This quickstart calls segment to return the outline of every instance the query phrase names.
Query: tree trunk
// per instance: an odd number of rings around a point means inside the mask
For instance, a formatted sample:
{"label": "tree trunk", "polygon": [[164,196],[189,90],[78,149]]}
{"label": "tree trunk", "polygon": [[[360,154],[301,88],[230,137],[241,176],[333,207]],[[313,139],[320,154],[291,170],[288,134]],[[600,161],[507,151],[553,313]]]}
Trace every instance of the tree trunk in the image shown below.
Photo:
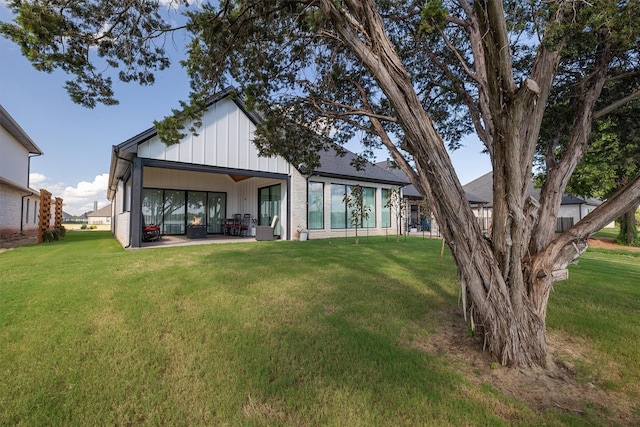
{"label": "tree trunk", "polygon": [[635,215],[637,206],[627,211],[619,218],[620,224],[620,231],[618,237],[618,241],[623,244],[628,246],[633,244],[637,239],[638,235]]}
{"label": "tree trunk", "polygon": [[[330,0],[323,0],[321,6],[348,49],[366,66],[387,98],[404,133],[403,149],[412,155],[418,173],[409,175],[414,185],[423,189],[460,272],[464,311],[484,335],[485,347],[498,362],[507,366],[546,366],[545,318],[548,299],[555,271],[562,270],[586,249],[586,236],[602,227],[614,212],[622,212],[632,200],[640,200],[640,178],[626,190],[615,195],[563,235],[553,238],[553,234],[533,229],[539,224],[540,206],[536,201],[526,197],[526,189],[530,179],[531,162],[544,106],[558,57],[549,53],[536,63],[534,75],[540,74],[538,81],[525,80],[521,86],[516,85],[511,71],[508,41],[501,2],[485,1],[473,2],[479,16],[487,20],[480,26],[488,67],[492,74],[488,78],[489,102],[493,127],[491,150],[494,169],[494,218],[493,241],[485,239],[467,200],[442,140],[416,94],[412,80],[388,37],[374,1],[347,1],[342,3],[348,10]],[[550,209],[544,217],[555,224],[554,210]],[[570,175],[576,158],[562,169]],[[383,139],[383,143],[394,154],[397,147]],[[563,180],[559,178],[557,191],[563,193]],[[574,155],[580,154],[578,138]],[[531,240],[538,242],[532,251]]]}

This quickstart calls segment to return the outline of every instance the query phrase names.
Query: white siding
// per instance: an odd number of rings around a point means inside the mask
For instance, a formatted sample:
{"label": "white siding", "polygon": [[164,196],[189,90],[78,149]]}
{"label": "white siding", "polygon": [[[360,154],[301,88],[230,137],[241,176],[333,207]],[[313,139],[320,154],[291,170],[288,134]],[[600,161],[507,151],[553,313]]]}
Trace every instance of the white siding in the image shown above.
{"label": "white siding", "polygon": [[580,219],[580,209],[581,205],[574,204],[576,205],[561,205],[559,211],[558,217],[569,217],[573,218],[575,225]]}
{"label": "white siding", "polygon": [[2,127],[0,127],[0,176],[25,187],[28,187],[28,174],[29,152],[23,145],[16,141],[14,137]]}
{"label": "white siding", "polygon": [[212,105],[202,118],[202,125],[195,135],[186,130],[187,134],[177,145],[167,146],[156,136],[138,146],[138,157],[176,161],[185,163],[206,165],[234,169],[288,174],[290,169],[289,165],[282,157],[259,157],[257,149],[252,141],[255,130],[255,125],[237,105],[231,99],[223,99]]}
{"label": "white siding", "polygon": [[124,248],[130,245],[130,212],[124,212],[116,215],[115,234],[116,238]]}

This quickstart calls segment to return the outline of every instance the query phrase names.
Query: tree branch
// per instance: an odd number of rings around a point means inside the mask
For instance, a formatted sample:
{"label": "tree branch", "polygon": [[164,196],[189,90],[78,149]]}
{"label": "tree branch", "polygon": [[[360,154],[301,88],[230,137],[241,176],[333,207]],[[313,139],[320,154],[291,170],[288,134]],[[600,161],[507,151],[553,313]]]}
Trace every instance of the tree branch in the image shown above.
{"label": "tree branch", "polygon": [[603,108],[597,111],[593,115],[593,119],[595,120],[599,119],[608,114],[621,107],[627,103],[640,98],[640,89],[631,94],[618,100]]}
{"label": "tree branch", "polygon": [[555,260],[555,269],[561,268],[565,268],[567,264],[574,262],[577,256],[571,246],[576,242],[586,242],[589,236],[602,228],[632,208],[637,207],[640,202],[640,176],[638,176],[628,185],[624,187],[596,208],[571,228],[553,240],[546,249],[545,252],[550,255],[550,259]]}

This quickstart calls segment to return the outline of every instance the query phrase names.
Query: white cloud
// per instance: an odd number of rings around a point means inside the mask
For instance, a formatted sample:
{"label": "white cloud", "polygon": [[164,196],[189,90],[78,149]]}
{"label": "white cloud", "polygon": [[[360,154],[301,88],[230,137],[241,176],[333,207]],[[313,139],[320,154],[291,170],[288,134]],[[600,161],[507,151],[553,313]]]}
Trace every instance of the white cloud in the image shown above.
{"label": "white cloud", "polygon": [[45,175],[38,173],[30,173],[30,187],[37,189],[44,189],[52,193],[52,197],[59,197],[63,199],[63,210],[72,215],[79,215],[94,210],[94,203],[98,201],[98,209],[106,206],[109,202],[106,198],[106,194],[109,175],[106,173],[97,175],[92,182],[84,181],[79,182],[76,186],[65,186],[64,183],[57,183],[50,181]]}
{"label": "white cloud", "polygon": [[37,189],[41,188],[43,183],[47,181],[47,177],[44,175],[40,173],[30,173],[29,178],[29,183],[31,188]]}

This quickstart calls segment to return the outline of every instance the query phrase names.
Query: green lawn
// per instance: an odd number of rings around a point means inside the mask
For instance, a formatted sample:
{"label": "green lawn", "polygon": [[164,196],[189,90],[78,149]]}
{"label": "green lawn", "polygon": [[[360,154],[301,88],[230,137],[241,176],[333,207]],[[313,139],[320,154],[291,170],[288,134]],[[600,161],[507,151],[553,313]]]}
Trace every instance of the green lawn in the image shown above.
{"label": "green lawn", "polygon": [[619,232],[619,228],[615,227],[617,228],[604,228],[594,234],[594,237],[608,238],[613,239],[615,240],[618,236]]}
{"label": "green lawn", "polygon": [[[303,425],[367,426],[430,425],[602,425],[608,422],[607,414],[596,411],[535,410],[487,385],[474,385],[445,354],[432,355],[411,343],[427,340],[447,320],[432,314],[458,308],[459,287],[455,267],[447,255],[440,261],[440,241],[412,237],[398,243],[392,238],[361,238],[361,245],[346,244],[344,238],[298,242],[257,242],[124,251],[107,232],[69,232],[62,241],[14,249],[0,255],[0,426],[139,425]],[[627,395],[632,402],[638,400],[640,331],[640,257],[588,251],[570,271],[570,280],[556,284],[549,308],[548,330],[571,336],[592,350],[592,358],[577,365],[582,380]],[[636,421],[640,420],[640,406],[635,405]],[[586,409],[598,402],[585,402]]]}

